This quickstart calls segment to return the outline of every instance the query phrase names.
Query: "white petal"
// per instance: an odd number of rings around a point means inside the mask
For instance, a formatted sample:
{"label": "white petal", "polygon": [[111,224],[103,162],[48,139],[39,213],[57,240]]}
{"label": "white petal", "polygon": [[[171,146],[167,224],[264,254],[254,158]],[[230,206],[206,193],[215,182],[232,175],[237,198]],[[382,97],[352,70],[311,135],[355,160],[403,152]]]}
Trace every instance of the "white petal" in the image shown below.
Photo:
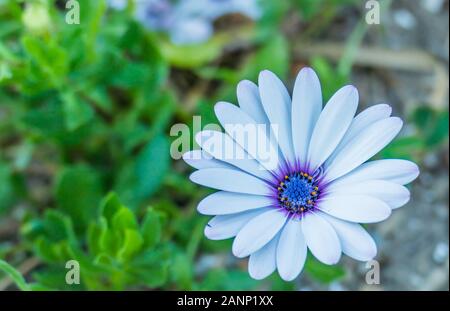
{"label": "white petal", "polygon": [[250,255],[248,266],[249,273],[251,277],[257,280],[260,280],[265,278],[275,271],[276,267],[276,251],[279,238],[279,234],[277,234],[272,240],[260,249]]}
{"label": "white petal", "polygon": [[339,239],[333,227],[325,220],[320,216],[314,213],[308,213],[301,219],[303,233],[308,247],[313,255],[319,260],[324,263],[330,265],[336,264],[339,260],[341,255],[341,248]]}
{"label": "white petal", "polygon": [[232,192],[262,195],[270,195],[271,193],[269,185],[263,181],[253,176],[236,169],[230,169],[212,168],[210,169],[204,169],[193,172],[190,176],[192,182],[211,188]]}
{"label": "white petal", "polygon": [[334,160],[335,156],[355,137],[369,126],[374,123],[380,120],[388,118],[392,114],[392,109],[389,105],[385,104],[379,104],[370,107],[364,110],[355,117],[346,133],[334,152],[326,162],[325,166],[328,167],[330,163]]}
{"label": "white petal", "polygon": [[409,190],[405,187],[396,183],[382,180],[367,180],[352,184],[337,184],[331,183],[331,185],[327,186],[327,193],[344,193],[350,195],[368,195],[379,199],[387,203],[390,207],[395,209],[404,205],[409,201],[410,197]]}
{"label": "white petal", "polygon": [[361,225],[344,221],[328,215],[324,213],[319,214],[327,220],[334,228],[340,240],[342,251],[347,255],[357,260],[364,261],[372,260],[376,255],[377,251],[377,247],[374,240],[369,234]]}
{"label": "white petal", "polygon": [[213,158],[212,156],[201,150],[193,150],[187,152],[183,154],[183,160],[189,165],[197,169],[216,168],[232,168],[229,164],[219,161]]}
{"label": "white petal", "polygon": [[237,96],[240,108],[250,116],[259,124],[269,124],[267,117],[262,106],[259,94],[258,86],[252,82],[248,80],[244,80],[238,83],[237,90]]}
{"label": "white petal", "polygon": [[403,124],[400,118],[392,117],[375,122],[350,141],[336,156],[334,160],[330,163],[325,172],[325,179],[329,182],[344,175],[357,167],[369,159],[390,143],[399,132]]}
{"label": "white petal", "polygon": [[279,162],[277,144],[274,138],[268,137],[266,134],[266,124],[259,124],[243,110],[232,104],[223,102],[219,102],[214,107],[217,118],[229,136],[263,166],[269,170],[273,170],[277,168]]}
{"label": "white petal", "polygon": [[277,234],[284,224],[287,218],[284,212],[274,208],[272,210],[259,215],[251,220],[240,230],[233,243],[232,250],[234,255],[241,258],[245,257],[257,251],[265,245]]}
{"label": "white petal", "polygon": [[236,236],[245,224],[255,217],[269,210],[265,208],[257,209],[230,215],[221,215],[213,217],[208,223],[205,227],[204,233],[207,238],[213,240],[218,240],[227,239]]}
{"label": "white petal", "polygon": [[258,162],[254,159],[239,145],[226,134],[216,131],[205,130],[198,133],[195,138],[197,143],[209,154],[219,160],[230,164],[248,173],[266,180],[271,180],[274,176]]}
{"label": "white petal", "polygon": [[357,108],[359,96],[355,87],[351,86],[345,86],[336,92],[328,102],[320,115],[312,134],[308,152],[308,161],[310,170],[313,171],[319,167],[333,152],[341,140],[350,125]]}
{"label": "white petal", "polygon": [[342,177],[334,181],[333,184],[351,184],[372,179],[380,179],[404,185],[416,179],[419,174],[419,169],[417,165],[410,161],[398,159],[384,159],[382,160],[371,161],[363,164],[354,170]]}
{"label": "white petal", "polygon": [[270,206],[273,205],[273,198],[266,196],[252,195],[235,193],[231,192],[219,191],[208,196],[203,199],[199,204],[197,208],[200,213],[207,215],[220,215],[231,214],[253,209]]}
{"label": "white petal", "polygon": [[259,83],[259,91],[263,107],[270,122],[281,150],[284,156],[290,163],[294,163],[295,157],[292,141],[291,124],[291,100],[285,87],[281,81],[272,72],[265,70],[260,73],[258,81]]}
{"label": "white petal", "polygon": [[286,281],[291,281],[299,275],[303,268],[307,254],[307,248],[305,239],[302,232],[300,221],[293,219],[288,220],[281,233],[277,249],[276,260],[279,273],[282,279]]}
{"label": "white petal", "polygon": [[320,210],[328,214],[341,219],[353,222],[362,223],[370,223],[382,221],[389,217],[391,213],[391,209],[388,204],[376,198],[365,195],[345,195],[331,194],[320,200],[318,206]]}
{"label": "white petal", "polygon": [[292,134],[295,153],[300,163],[306,163],[308,148],[313,130],[318,119],[322,108],[322,95],[320,82],[315,72],[310,68],[303,68],[298,75],[294,86],[292,104]]}

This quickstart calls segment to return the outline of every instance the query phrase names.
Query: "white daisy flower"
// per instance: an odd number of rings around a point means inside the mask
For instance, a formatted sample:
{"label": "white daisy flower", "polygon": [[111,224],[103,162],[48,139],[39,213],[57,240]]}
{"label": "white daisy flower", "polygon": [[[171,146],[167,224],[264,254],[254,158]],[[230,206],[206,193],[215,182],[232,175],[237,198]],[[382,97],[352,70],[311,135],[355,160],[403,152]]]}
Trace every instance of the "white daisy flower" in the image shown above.
{"label": "white daisy flower", "polygon": [[[360,224],[379,222],[388,218],[392,211],[408,202],[411,193],[403,186],[413,180],[420,174],[417,165],[409,161],[396,159],[389,159],[366,162],[393,140],[402,127],[402,121],[397,117],[391,117],[391,107],[385,104],[374,105],[355,116],[359,99],[357,89],[350,85],[339,88],[322,110],[322,94],[319,80],[313,69],[305,68],[298,74],[291,98],[282,82],[271,71],[262,71],[259,76],[259,86],[249,81],[241,81],[237,88],[239,107],[229,103],[219,102],[215,107],[215,114],[227,133],[206,130],[196,134],[196,140],[203,149],[187,152],[183,157],[187,163],[197,169],[189,178],[194,182],[220,191],[208,196],[199,203],[198,212],[207,215],[215,215],[205,228],[205,236],[213,240],[234,238],[232,253],[239,258],[250,256],[248,267],[250,276],[256,279],[264,279],[276,270],[285,281],[294,280],[303,269],[308,250],[321,262],[332,266],[339,261],[342,253],[361,261],[368,261],[375,257],[377,250],[374,240]],[[244,127],[249,125],[266,124],[273,130],[258,136],[256,144],[266,141],[271,154],[279,155],[276,166],[269,167],[246,138],[231,131],[230,124]]]}

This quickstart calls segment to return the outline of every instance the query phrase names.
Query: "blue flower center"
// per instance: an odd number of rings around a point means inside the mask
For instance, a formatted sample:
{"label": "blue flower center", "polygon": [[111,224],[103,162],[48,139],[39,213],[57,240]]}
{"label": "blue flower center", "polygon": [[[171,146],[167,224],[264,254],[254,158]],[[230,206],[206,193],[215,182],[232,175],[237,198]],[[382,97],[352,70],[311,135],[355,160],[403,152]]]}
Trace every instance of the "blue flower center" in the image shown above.
{"label": "blue flower center", "polygon": [[278,191],[278,199],[281,206],[291,213],[297,214],[301,214],[310,210],[314,209],[315,205],[320,193],[318,182],[314,177],[304,172],[297,172],[285,176],[283,181],[280,182],[277,189]]}

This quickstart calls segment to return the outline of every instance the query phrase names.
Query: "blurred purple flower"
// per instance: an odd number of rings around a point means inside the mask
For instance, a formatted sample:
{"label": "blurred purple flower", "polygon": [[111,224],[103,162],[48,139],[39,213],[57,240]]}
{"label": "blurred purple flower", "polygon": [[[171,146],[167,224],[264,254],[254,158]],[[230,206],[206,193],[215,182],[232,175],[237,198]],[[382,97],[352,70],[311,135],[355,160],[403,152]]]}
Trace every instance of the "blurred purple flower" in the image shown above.
{"label": "blurred purple flower", "polygon": [[[135,0],[135,15],[137,20],[141,22],[144,26],[152,30],[165,32],[169,34],[171,41],[175,44],[194,44],[203,42],[210,38],[213,33],[213,21],[224,15],[235,13],[241,14],[255,20],[261,16],[261,9],[258,4],[258,0],[180,0],[176,1],[164,0]],[[108,0],[109,7],[116,9],[124,9],[127,4],[127,0]]]}

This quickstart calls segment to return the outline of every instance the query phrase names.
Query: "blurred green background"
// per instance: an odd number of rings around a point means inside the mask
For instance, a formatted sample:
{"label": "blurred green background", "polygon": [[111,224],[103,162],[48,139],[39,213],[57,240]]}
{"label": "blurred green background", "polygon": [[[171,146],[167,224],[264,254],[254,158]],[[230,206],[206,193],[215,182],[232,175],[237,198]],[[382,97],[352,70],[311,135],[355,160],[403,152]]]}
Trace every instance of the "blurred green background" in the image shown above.
{"label": "blurred green background", "polygon": [[[174,45],[166,34],[149,30],[135,19],[132,0],[126,9],[112,9],[105,1],[79,0],[80,24],[66,24],[66,0],[0,0],[0,289],[127,290],[167,289],[190,290],[419,290],[448,289],[448,163],[448,1],[380,1],[380,25],[367,25],[365,0],[301,0],[259,1],[262,16],[255,21],[240,14],[228,14],[214,20],[214,35],[205,42],[189,45]],[[313,67],[319,74],[326,99],[343,84],[352,83],[360,90],[360,109],[381,102],[391,103],[395,114],[406,121],[400,136],[377,157],[408,158],[419,164],[422,174],[411,186],[412,200],[384,223],[367,226],[380,247],[377,259],[381,266],[381,285],[365,284],[366,264],[343,258],[338,266],[325,266],[309,258],[303,275],[294,282],[284,282],[275,274],[262,282],[248,277],[246,260],[235,260],[231,254],[231,241],[208,241],[202,233],[208,218],[196,213],[196,203],[210,191],[190,183],[187,177],[190,171],[183,161],[172,160],[168,149],[175,138],[169,135],[171,126],[176,123],[192,124],[192,115],[201,115],[203,125],[216,122],[213,112],[213,104],[221,99],[236,103],[235,87],[242,78],[256,81],[259,70],[268,69],[278,74],[290,88],[297,72],[305,65]],[[80,262],[81,280],[79,285],[65,284],[66,262],[72,258]]]}

